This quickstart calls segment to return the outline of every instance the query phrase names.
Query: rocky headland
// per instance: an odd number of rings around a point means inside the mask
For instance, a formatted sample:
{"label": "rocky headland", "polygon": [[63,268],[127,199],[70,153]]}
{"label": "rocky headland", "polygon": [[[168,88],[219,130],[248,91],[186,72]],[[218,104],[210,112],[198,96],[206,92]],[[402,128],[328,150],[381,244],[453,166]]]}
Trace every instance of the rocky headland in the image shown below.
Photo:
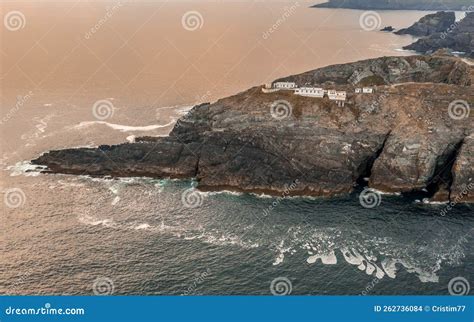
{"label": "rocky headland", "polygon": [[[291,195],[332,196],[351,193],[355,189],[364,185],[387,192],[424,193],[435,200],[448,201],[461,195],[457,202],[474,202],[473,182],[474,140],[472,121],[468,111],[474,102],[474,68],[458,58],[440,55],[403,57],[385,57],[326,67],[278,80],[348,92],[344,108],[329,99],[298,96],[288,89],[264,94],[260,85],[233,96],[221,99],[214,103],[195,106],[188,114],[179,120],[168,137],[139,137],[135,143],[50,151],[33,160],[34,164],[48,166],[44,172],[118,177],[141,176],[160,178],[195,178],[201,190],[229,190]],[[371,94],[355,93],[355,87],[370,86],[376,90]]]}
{"label": "rocky headland", "polygon": [[[445,29],[441,28],[449,24],[452,19],[450,17],[446,17],[444,23],[440,23],[437,31],[430,34],[403,48],[405,49],[412,50],[422,53],[430,53],[443,48],[447,48],[453,51],[461,52],[474,59],[474,12],[468,12],[463,19],[457,22],[453,22]],[[420,25],[421,19],[420,22],[414,25],[425,26],[417,28],[421,31],[427,28],[427,24]],[[426,18],[429,16],[422,18],[422,20]],[[413,26],[407,29],[414,28]]]}
{"label": "rocky headland", "polygon": [[441,11],[436,13],[427,15],[423,17],[413,25],[407,28],[401,29],[395,32],[395,34],[400,35],[406,34],[418,37],[423,37],[431,35],[435,33],[439,33],[446,32],[450,27],[454,25],[456,18],[454,12],[447,12]]}
{"label": "rocky headland", "polygon": [[432,11],[443,10],[454,10],[465,11],[470,6],[472,6],[472,1],[468,0],[330,0],[327,2],[315,5],[312,7],[321,8],[343,8],[350,9],[373,10],[428,10]]}
{"label": "rocky headland", "polygon": [[379,31],[389,32],[393,32],[395,29],[395,28],[391,26],[387,26],[383,28]]}

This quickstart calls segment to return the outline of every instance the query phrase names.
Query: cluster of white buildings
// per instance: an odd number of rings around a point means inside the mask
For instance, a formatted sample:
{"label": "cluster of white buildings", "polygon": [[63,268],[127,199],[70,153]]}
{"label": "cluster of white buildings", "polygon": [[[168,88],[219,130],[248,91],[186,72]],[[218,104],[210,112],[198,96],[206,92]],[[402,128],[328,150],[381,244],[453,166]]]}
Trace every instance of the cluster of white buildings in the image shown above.
{"label": "cluster of white buildings", "polygon": [[359,93],[370,94],[374,92],[373,88],[369,87],[364,87],[362,88],[357,88],[355,89],[355,93]]}
{"label": "cluster of white buildings", "polygon": [[[266,93],[274,92],[280,90],[293,90],[295,95],[298,95],[308,97],[323,98],[326,94],[329,99],[337,102],[338,106],[344,106],[346,99],[347,95],[346,91],[326,90],[322,88],[312,87],[298,87],[296,83],[292,82],[276,82],[271,84],[266,84],[262,91]],[[366,94],[373,93],[373,88],[367,87],[362,88],[356,88],[354,93],[362,93]]]}

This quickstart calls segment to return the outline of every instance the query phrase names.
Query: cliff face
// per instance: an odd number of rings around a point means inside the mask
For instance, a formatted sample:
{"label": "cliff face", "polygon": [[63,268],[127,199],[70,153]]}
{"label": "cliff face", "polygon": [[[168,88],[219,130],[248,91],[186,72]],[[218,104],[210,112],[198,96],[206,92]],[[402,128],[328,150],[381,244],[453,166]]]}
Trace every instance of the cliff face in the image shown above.
{"label": "cliff face", "polygon": [[375,10],[450,10],[459,10],[464,11],[467,7],[472,6],[472,1],[468,0],[328,0],[330,1],[320,4],[315,5],[312,7],[323,8],[345,8],[352,9]]}
{"label": "cliff face", "polygon": [[466,199],[472,201],[474,188],[474,173],[473,169],[474,159],[474,134],[471,133],[467,138],[466,136],[458,152],[457,157],[454,162],[452,171],[453,183],[450,189],[447,190],[450,192],[450,200],[454,201]]}
{"label": "cliff face", "polygon": [[448,48],[455,51],[463,52],[472,57],[474,57],[474,12],[470,12],[459,22],[454,23],[450,27],[443,31],[432,34],[428,37],[422,38],[410,45],[404,47],[404,49],[412,50],[423,53],[432,52],[442,48]]}
{"label": "cliff face", "polygon": [[455,12],[446,12],[442,11],[436,13],[427,15],[423,17],[417,22],[411,26],[407,28],[400,30],[394,33],[400,35],[407,34],[412,35],[418,37],[423,37],[428,36],[432,34],[437,33],[447,32],[451,26],[455,23]]}
{"label": "cliff face", "polygon": [[[387,191],[410,192],[427,188],[430,194],[444,195],[446,200],[455,193],[464,191],[473,178],[472,160],[473,156],[472,119],[468,117],[453,119],[448,111],[451,101],[460,100],[473,106],[474,98],[472,88],[473,68],[453,57],[424,56],[388,57],[328,67],[286,78],[302,85],[308,82],[331,89],[346,90],[349,94],[344,108],[326,98],[311,98],[294,95],[290,90],[266,94],[256,87],[234,96],[222,99],[213,104],[206,104],[195,107],[177,123],[168,138],[139,138],[136,143],[100,147],[96,149],[73,149],[48,152],[32,162],[47,166],[50,172],[97,175],[168,177],[177,178],[196,177],[202,190],[226,189],[277,194],[331,196],[351,192],[356,185],[368,181],[369,186]],[[379,83],[374,94],[354,94],[354,84],[367,84],[371,82]],[[469,191],[462,201],[474,201],[473,191]]]}
{"label": "cliff face", "polygon": [[465,86],[469,86],[473,84],[474,76],[472,72],[472,67],[461,61],[446,55],[433,55],[431,56],[387,57],[360,61],[352,63],[325,67],[300,74],[282,78],[276,81],[293,81],[300,85],[308,83],[315,84],[321,84],[329,86],[334,85],[387,85],[413,82],[422,83],[441,83]]}

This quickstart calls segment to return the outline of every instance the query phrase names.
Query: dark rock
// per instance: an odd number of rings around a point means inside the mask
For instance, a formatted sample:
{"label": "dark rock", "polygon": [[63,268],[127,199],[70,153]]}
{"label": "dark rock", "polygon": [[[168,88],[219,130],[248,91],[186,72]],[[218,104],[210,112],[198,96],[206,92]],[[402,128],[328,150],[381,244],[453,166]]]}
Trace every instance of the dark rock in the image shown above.
{"label": "dark rock", "polygon": [[[332,83],[331,88],[348,91],[346,106],[341,108],[327,98],[311,98],[294,95],[290,90],[265,94],[257,87],[213,103],[194,107],[189,114],[178,121],[168,138],[137,138],[136,142],[94,149],[72,149],[48,152],[32,162],[47,166],[49,172],[106,176],[138,176],[182,178],[197,178],[201,190],[225,189],[252,192],[263,192],[280,195],[291,183],[298,182],[288,194],[299,195],[332,196],[349,193],[368,176],[370,187],[388,191],[409,192],[427,189],[432,193],[441,194],[443,187],[436,178],[444,178],[450,185],[444,190],[458,193],[472,178],[473,145],[471,140],[472,123],[469,118],[454,120],[449,116],[448,105],[456,99],[474,104],[474,95],[472,89],[473,68],[457,58],[448,56],[413,56],[409,57],[386,57],[327,67],[285,78],[303,84],[310,82],[314,87]],[[384,85],[378,85],[374,94],[355,94],[354,73],[371,73],[369,77],[383,80]],[[270,112],[275,101],[284,101],[288,109],[287,117],[277,118]],[[472,201],[472,195],[468,195],[462,202]]]}
{"label": "dark rock", "polygon": [[311,7],[320,8],[345,8],[350,9],[373,10],[428,10],[432,11],[439,10],[452,10],[465,11],[465,8],[471,3],[465,0],[452,0],[448,1],[444,0],[328,0],[330,1],[320,4],[314,5]]}
{"label": "dark rock", "polygon": [[396,29],[391,26],[387,26],[383,28],[379,31],[390,32],[391,32],[395,30]]}
{"label": "dark rock", "polygon": [[404,47],[404,49],[413,50],[421,53],[434,52],[439,49],[448,48],[454,51],[466,53],[466,56],[471,56],[474,49],[474,12],[470,12],[460,21],[454,23],[445,30],[432,34],[429,36],[418,40],[412,44]]}
{"label": "dark rock", "polygon": [[116,177],[144,176],[153,177],[162,177],[185,178],[194,177],[196,174],[196,165],[198,161],[198,155],[191,150],[193,146],[186,146],[174,140],[159,138],[156,142],[152,143],[130,144],[123,144],[112,146],[104,150],[102,146],[96,149],[90,148],[70,149],[54,151],[49,152],[34,160],[34,164],[48,164],[48,172],[81,175],[101,176],[108,175]]}
{"label": "dark rock", "polygon": [[455,161],[452,172],[453,174],[453,182],[450,191],[450,200],[457,203],[461,202],[472,201],[474,200],[474,171],[473,167],[474,161],[474,134],[471,134],[465,138]]}

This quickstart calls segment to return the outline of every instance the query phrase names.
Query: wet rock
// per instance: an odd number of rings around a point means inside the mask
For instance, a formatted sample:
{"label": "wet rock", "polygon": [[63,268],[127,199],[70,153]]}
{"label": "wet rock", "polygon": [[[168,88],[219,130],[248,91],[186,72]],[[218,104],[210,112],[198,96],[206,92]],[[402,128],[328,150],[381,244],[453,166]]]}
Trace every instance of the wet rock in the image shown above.
{"label": "wet rock", "polygon": [[[265,94],[257,87],[213,103],[196,106],[184,117],[179,120],[168,137],[156,138],[137,138],[136,142],[90,149],[72,149],[48,152],[32,162],[47,166],[49,172],[106,176],[146,176],[158,178],[197,178],[199,189],[206,190],[224,189],[280,195],[285,191],[290,195],[332,196],[349,193],[359,184],[371,186],[386,191],[414,191],[425,189],[434,194],[443,190],[440,178],[448,182],[447,191],[458,193],[472,179],[472,123],[469,118],[453,119],[447,111],[451,101],[460,100],[474,104],[474,95],[472,89],[472,67],[456,58],[448,56],[413,56],[409,57],[387,57],[328,67],[285,78],[303,85],[309,82],[315,86],[348,91],[346,105],[341,107],[327,98],[311,98],[294,95],[292,91],[281,91]],[[361,83],[368,83],[367,76],[369,80],[382,79],[384,84],[375,86],[374,94],[356,94],[353,89]],[[274,111],[275,102],[284,102],[282,111]],[[363,77],[354,82],[354,73],[365,73]]]}

